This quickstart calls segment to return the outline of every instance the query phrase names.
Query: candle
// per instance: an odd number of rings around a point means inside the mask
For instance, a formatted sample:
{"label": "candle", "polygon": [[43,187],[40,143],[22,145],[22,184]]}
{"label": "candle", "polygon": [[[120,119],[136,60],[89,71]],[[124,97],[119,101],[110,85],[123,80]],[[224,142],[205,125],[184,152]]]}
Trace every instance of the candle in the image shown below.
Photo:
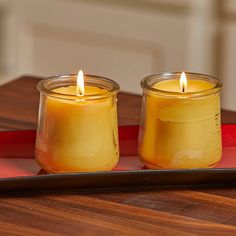
{"label": "candle", "polygon": [[38,126],[36,144],[36,159],[40,166],[45,170],[52,173],[59,172],[72,172],[101,171],[112,170],[116,165],[119,159],[116,99],[116,95],[119,89],[118,84],[111,80],[96,76],[85,76],[85,83],[82,72],[79,72],[78,78],[74,75],[54,77],[49,78],[40,82],[38,87],[41,94]]}
{"label": "candle", "polygon": [[212,167],[220,161],[222,149],[221,145],[220,110],[220,96],[219,92],[221,86],[220,82],[208,76],[199,74],[187,73],[187,81],[185,73],[163,73],[145,78],[141,83],[144,90],[143,100],[142,115],[139,138],[139,146],[138,151],[141,159],[147,167],[152,169],[163,168],[171,169],[182,168],[201,168]]}

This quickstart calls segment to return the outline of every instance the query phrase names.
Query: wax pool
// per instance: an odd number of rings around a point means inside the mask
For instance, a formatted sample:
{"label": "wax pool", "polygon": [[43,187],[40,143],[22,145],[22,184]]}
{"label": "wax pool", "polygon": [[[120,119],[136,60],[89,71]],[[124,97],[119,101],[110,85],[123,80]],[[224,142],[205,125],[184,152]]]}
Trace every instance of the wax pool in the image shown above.
{"label": "wax pool", "polygon": [[[71,100],[65,99],[63,95],[76,95],[76,86],[68,86],[55,89],[52,91],[61,94],[59,97],[46,96],[40,100],[45,101],[41,104],[42,116],[39,120],[39,124],[36,147],[36,159],[43,168],[49,172],[58,172],[99,171],[112,170],[117,164],[119,158],[118,139],[116,102],[114,96],[89,100],[82,96],[77,96]],[[106,90],[93,86],[85,86],[85,95],[99,95],[110,92]]]}
{"label": "wax pool", "polygon": [[[152,85],[153,88],[159,90],[155,93],[145,92],[143,99],[143,117],[141,125],[139,143],[139,154],[141,159],[147,167],[152,169],[161,168],[173,169],[180,168],[196,168],[211,167],[218,163],[221,157],[222,148],[221,146],[220,111],[220,98],[219,93],[208,93],[214,86],[213,82],[199,79],[188,79],[188,93],[181,94],[180,87],[178,79],[163,80]],[[202,93],[202,96],[193,97],[193,93]],[[165,95],[161,94],[160,91],[164,91]],[[168,92],[172,92],[171,96]]]}

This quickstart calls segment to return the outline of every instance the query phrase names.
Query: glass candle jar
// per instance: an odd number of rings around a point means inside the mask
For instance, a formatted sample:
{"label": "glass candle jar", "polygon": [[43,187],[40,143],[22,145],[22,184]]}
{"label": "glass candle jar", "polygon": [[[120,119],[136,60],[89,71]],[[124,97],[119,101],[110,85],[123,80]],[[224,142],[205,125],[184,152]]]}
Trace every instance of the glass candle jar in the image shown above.
{"label": "glass candle jar", "polygon": [[145,166],[152,169],[158,169],[163,168],[167,169],[190,168],[202,168],[213,167],[220,161],[222,153],[221,132],[220,107],[220,90],[222,86],[221,82],[207,75],[191,73],[186,73],[187,81],[187,87],[183,89],[180,88],[180,72],[174,73],[163,73],[150,76],[143,79],[141,83],[143,91],[142,115],[139,136],[139,142],[138,153]]}
{"label": "glass candle jar", "polygon": [[85,75],[85,95],[81,96],[76,96],[77,86],[77,75],[66,75],[64,76],[57,76],[48,78],[39,82],[38,87],[40,94],[39,116],[36,143],[36,159],[39,165],[46,171],[51,173],[66,172],[83,172],[112,170],[116,165],[119,159],[118,133],[116,96],[119,90],[119,85],[115,82],[109,79],[97,76]]}

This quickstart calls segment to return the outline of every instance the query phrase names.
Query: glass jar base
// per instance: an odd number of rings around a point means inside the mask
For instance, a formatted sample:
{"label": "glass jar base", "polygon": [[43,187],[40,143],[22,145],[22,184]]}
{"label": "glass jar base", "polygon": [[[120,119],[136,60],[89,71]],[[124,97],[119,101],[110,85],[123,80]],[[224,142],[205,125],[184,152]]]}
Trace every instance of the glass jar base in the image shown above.
{"label": "glass jar base", "polygon": [[60,174],[73,173],[77,173],[92,172],[107,171],[112,171],[115,167],[115,166],[111,169],[112,168],[106,169],[102,168],[104,169],[88,170],[78,170],[68,171],[70,170],[65,171],[53,169],[50,169],[42,167],[42,164],[41,167],[42,168],[41,171],[48,174]]}
{"label": "glass jar base", "polygon": [[49,167],[43,164],[36,158],[36,161],[41,168],[41,170],[43,173],[54,174],[59,174],[74,173],[90,172],[107,171],[112,171],[116,166],[118,162],[111,164],[113,165],[108,165],[99,167],[92,169],[88,169],[66,170],[59,170],[52,167]]}
{"label": "glass jar base", "polygon": [[178,166],[167,166],[155,164],[145,161],[142,158],[141,160],[145,166],[146,168],[151,169],[160,169],[158,170],[163,169],[190,169],[207,168],[214,168],[218,164],[220,160],[215,163],[205,166],[193,166],[189,167],[185,166],[184,167]]}

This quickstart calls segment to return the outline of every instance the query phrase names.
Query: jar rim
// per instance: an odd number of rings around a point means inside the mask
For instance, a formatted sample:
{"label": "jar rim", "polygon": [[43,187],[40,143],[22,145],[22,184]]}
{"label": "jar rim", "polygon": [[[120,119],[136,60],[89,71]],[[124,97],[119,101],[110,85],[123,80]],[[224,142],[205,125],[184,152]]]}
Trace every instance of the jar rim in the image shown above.
{"label": "jar rim", "polygon": [[[84,75],[85,80],[84,82],[85,86],[88,85],[97,87],[105,89],[107,89],[107,92],[99,94],[94,94],[79,96],[72,94],[67,94],[53,91],[54,89],[62,87],[72,86],[72,85],[76,86],[77,76],[77,74],[68,74],[64,75],[56,75],[48,77],[38,82],[37,87],[38,91],[48,96],[49,96],[61,99],[72,100],[76,100],[80,98],[84,100],[93,100],[102,99],[114,96],[115,95],[119,92],[120,88],[118,83],[113,80],[110,79],[102,76],[87,74]],[[50,84],[51,83],[52,88],[49,88]]]}
{"label": "jar rim", "polygon": [[181,78],[180,77],[180,76],[182,72],[162,72],[160,73],[159,73],[148,76],[141,80],[141,86],[145,92],[149,92],[158,95],[173,97],[177,96],[183,98],[187,97],[189,98],[193,98],[205,96],[213,94],[219,92],[222,87],[223,86],[221,81],[220,81],[214,77],[209,75],[198,73],[189,72],[185,72],[185,73],[189,80],[194,79],[190,77],[195,77],[195,79],[206,81],[210,81],[214,86],[212,88],[195,92],[186,92],[184,93],[180,92],[176,92],[163,90],[153,87],[153,85],[161,81],[173,79],[173,77]]}

